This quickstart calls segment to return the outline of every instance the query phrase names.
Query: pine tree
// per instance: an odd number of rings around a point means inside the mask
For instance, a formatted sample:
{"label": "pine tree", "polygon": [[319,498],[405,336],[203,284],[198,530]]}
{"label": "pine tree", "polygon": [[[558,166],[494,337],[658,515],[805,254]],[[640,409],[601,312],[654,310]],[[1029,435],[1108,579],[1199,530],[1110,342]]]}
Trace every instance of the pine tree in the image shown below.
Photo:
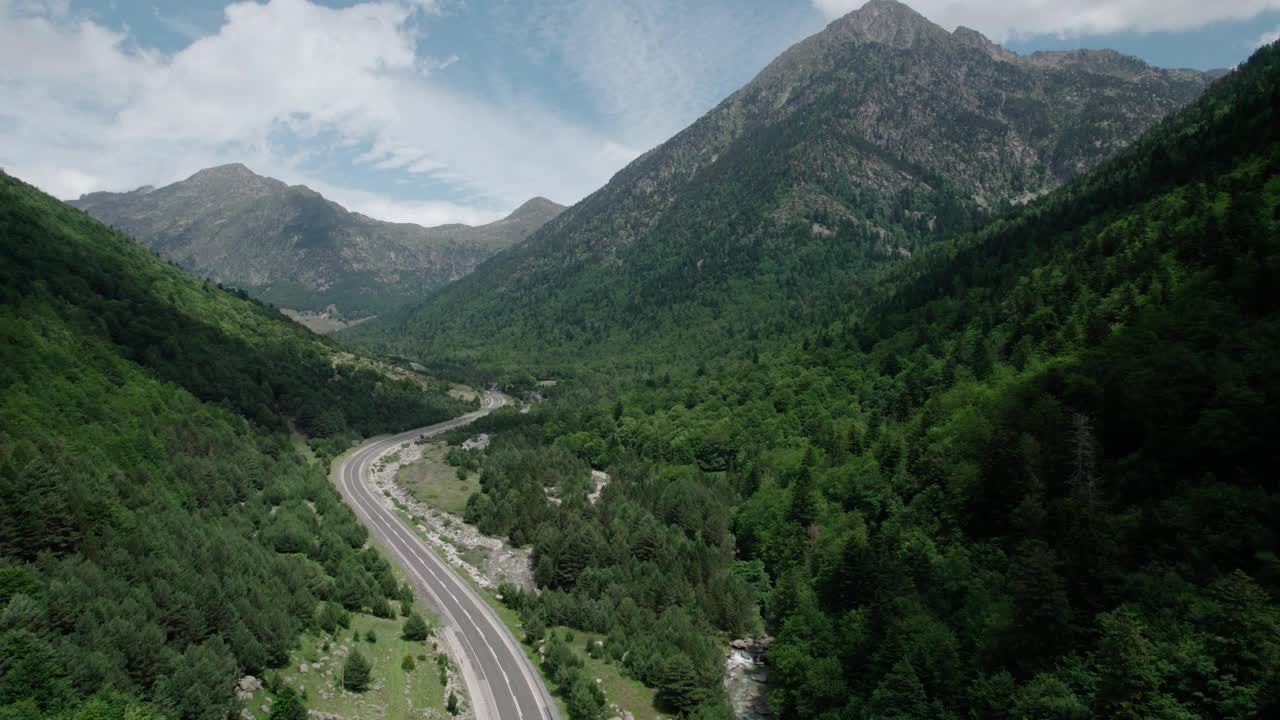
{"label": "pine tree", "polygon": [[1102,635],[1096,659],[1098,667],[1099,685],[1095,698],[1095,716],[1107,720],[1149,720],[1153,718],[1171,720],[1194,717],[1162,690],[1163,676],[1167,668],[1147,635],[1143,621],[1135,610],[1127,605],[1101,615],[1099,621]]}
{"label": "pine tree", "polygon": [[806,528],[813,524],[817,518],[817,506],[814,494],[814,483],[809,465],[802,465],[791,487],[791,500],[788,512],[788,518]]}
{"label": "pine tree", "polygon": [[408,641],[415,642],[425,641],[430,634],[430,630],[428,626],[421,616],[416,613],[410,613],[403,627],[402,638]]}
{"label": "pine tree", "polygon": [[569,690],[566,704],[570,720],[599,720],[604,717],[606,705],[606,699],[603,693],[592,680],[580,676]]}
{"label": "pine tree", "polygon": [[545,633],[545,624],[540,614],[533,613],[524,622],[525,638],[525,642],[531,645],[536,645],[541,642]]}
{"label": "pine tree", "polygon": [[1058,571],[1059,562],[1053,550],[1043,541],[1034,540],[1023,543],[1010,568],[1010,586],[1015,608],[1015,629],[1023,661],[1031,665],[1042,659],[1053,657],[1068,641],[1071,616],[1071,609],[1064,580]]}
{"label": "pine tree", "polygon": [[307,712],[296,692],[291,688],[286,687],[276,696],[269,715],[269,720],[307,720]]}
{"label": "pine tree", "polygon": [[363,692],[368,688],[371,671],[371,666],[358,650],[353,650],[346,662],[343,669],[342,682],[344,688],[354,692]]}
{"label": "pine tree", "polygon": [[688,712],[704,699],[705,689],[698,684],[694,665],[688,656],[680,652],[675,652],[659,666],[655,682],[660,702],[682,714]]}
{"label": "pine tree", "polygon": [[911,663],[907,659],[898,661],[880,682],[870,699],[871,716],[881,720],[923,720],[928,717],[928,700],[923,687]]}
{"label": "pine tree", "polygon": [[1247,574],[1239,569],[1214,582],[1209,589],[1210,599],[1204,612],[1209,628],[1209,646],[1220,669],[1246,682],[1274,675],[1280,668],[1280,618],[1274,607],[1269,607],[1267,593]]}

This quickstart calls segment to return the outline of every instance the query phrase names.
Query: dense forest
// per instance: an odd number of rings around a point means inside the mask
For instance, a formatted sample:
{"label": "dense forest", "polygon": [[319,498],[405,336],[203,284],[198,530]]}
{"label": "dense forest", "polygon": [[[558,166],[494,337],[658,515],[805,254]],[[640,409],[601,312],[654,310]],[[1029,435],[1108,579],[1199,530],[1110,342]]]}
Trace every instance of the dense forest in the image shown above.
{"label": "dense forest", "polygon": [[[513,595],[527,625],[562,624],[607,634],[606,651],[635,677],[656,688],[665,710],[702,718],[724,715],[717,641],[765,629],[772,634],[770,704],[778,718],[1254,718],[1280,715],[1280,488],[1275,484],[1280,328],[1274,285],[1280,277],[1280,49],[1269,46],[1210,89],[1200,101],[1161,124],[1119,157],[1066,187],[967,233],[937,240],[907,260],[870,266],[871,280],[794,320],[784,334],[759,333],[734,352],[719,348],[692,362],[633,361],[626,349],[603,341],[576,364],[547,362],[564,380],[527,414],[504,411],[481,422],[498,437],[482,459],[482,490],[467,506],[468,521],[532,546],[539,593]],[[598,502],[587,500],[589,466],[614,476]],[[725,322],[751,323],[726,300]],[[514,390],[530,389],[526,373],[505,378]]]}
{"label": "dense forest", "polygon": [[313,436],[324,453],[345,445],[356,435],[437,421],[469,409],[441,391],[385,376],[373,360],[343,362],[336,348],[259,304],[186,275],[129,239],[11,177],[0,174],[0,718],[224,718],[236,712],[235,680],[286,663],[299,632],[339,622],[349,610],[391,614],[388,599],[405,597],[385,561],[365,544],[366,532],[333,489],[322,466],[305,459],[286,431],[290,420]]}
{"label": "dense forest", "polygon": [[[731,194],[751,190],[708,177],[687,211],[724,219],[720,235],[691,238],[673,213],[649,259],[697,281],[597,289],[581,274],[555,322],[517,314],[500,355],[482,365],[449,365],[535,401],[529,411],[499,410],[458,435],[489,431],[495,439],[477,459],[481,488],[466,504],[466,521],[532,549],[536,593],[501,588],[575,720],[601,719],[605,704],[550,627],[566,625],[606,637],[587,647],[654,689],[662,712],[707,720],[728,716],[721,680],[725,640],[770,633],[770,708],[781,719],[1251,719],[1280,716],[1280,489],[1276,483],[1280,348],[1280,47],[1266,47],[1112,161],[1027,206],[982,209],[949,193],[878,195],[862,211],[890,228],[886,237],[849,218],[817,216],[777,224],[698,266],[702,252],[759,218],[715,215]],[[235,712],[235,678],[283,664],[301,631],[338,625],[350,610],[387,615],[406,592],[290,430],[302,430],[326,459],[361,435],[424,425],[470,407],[301,330],[259,303],[186,275],[119,233],[3,174],[0,178],[0,720],[166,717],[217,720]],[[723,165],[729,174],[753,178],[753,155],[744,152]],[[785,157],[793,139],[780,132],[761,152]],[[764,259],[767,273],[746,280],[738,270]],[[462,345],[446,360],[474,361],[476,346]],[[857,207],[864,199],[850,183],[840,201]],[[385,346],[412,355],[412,335]],[[597,496],[592,468],[612,476]]]}

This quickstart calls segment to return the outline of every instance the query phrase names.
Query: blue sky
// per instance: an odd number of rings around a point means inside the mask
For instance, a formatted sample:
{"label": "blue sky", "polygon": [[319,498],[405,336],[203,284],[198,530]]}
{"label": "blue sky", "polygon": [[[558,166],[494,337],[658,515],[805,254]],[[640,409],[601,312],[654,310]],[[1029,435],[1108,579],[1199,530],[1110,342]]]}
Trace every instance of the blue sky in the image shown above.
{"label": "blue sky", "polygon": [[[534,194],[570,204],[584,197],[635,157],[678,131],[744,83],[785,48],[862,4],[862,0],[449,0],[280,0],[234,3],[207,0],[179,3],[142,0],[0,0],[0,166],[61,197],[172,182],[208,165],[239,160],[261,173],[310,186],[352,209],[380,218],[429,224],[492,221]],[[1233,66],[1280,28],[1280,0],[919,0],[907,3],[949,30],[963,23],[1020,52],[1079,47],[1112,47],[1162,66],[1209,68]]]}

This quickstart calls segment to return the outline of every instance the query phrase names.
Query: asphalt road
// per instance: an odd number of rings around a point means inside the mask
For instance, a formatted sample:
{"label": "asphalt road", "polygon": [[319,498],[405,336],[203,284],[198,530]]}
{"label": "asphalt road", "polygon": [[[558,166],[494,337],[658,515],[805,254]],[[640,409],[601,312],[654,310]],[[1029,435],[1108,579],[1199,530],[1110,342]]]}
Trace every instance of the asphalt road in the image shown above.
{"label": "asphalt road", "polygon": [[444,624],[443,631],[462,667],[463,677],[479,720],[557,720],[558,715],[543,682],[514,637],[481,597],[419,538],[367,484],[369,470],[378,457],[394,447],[423,435],[438,434],[470,423],[506,403],[503,396],[494,392],[485,392],[482,409],[443,423],[368,442],[349,454],[337,467],[336,481],[342,495],[368,529],[406,571],[420,597],[425,598],[439,613]]}

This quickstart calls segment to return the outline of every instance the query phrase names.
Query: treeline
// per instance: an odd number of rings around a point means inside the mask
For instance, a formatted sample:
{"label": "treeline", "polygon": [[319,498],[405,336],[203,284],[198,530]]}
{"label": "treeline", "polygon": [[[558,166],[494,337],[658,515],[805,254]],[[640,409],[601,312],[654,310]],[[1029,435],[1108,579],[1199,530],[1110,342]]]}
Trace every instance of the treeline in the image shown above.
{"label": "treeline", "polygon": [[[782,336],[685,366],[643,361],[617,377],[576,368],[574,384],[540,391],[552,397],[519,422],[510,417],[482,465],[494,478],[484,492],[521,492],[518,512],[473,515],[492,529],[532,533],[540,594],[517,600],[526,619],[604,632],[625,670],[660,690],[665,709],[692,714],[718,712],[719,654],[713,639],[751,631],[757,609],[776,640],[769,653],[772,710],[782,718],[1256,718],[1280,715],[1280,487],[1275,483],[1280,325],[1275,287],[1280,265],[1280,49],[1266,47],[1185,112],[1161,125],[1123,157],[1051,196],[882,272],[874,286]],[[614,474],[599,504],[554,492],[571,463],[566,454]],[[685,695],[659,657],[676,658],[698,689]],[[508,474],[507,464],[544,470]]]}
{"label": "treeline", "polygon": [[[284,431],[284,419],[297,416],[311,431],[403,427],[461,410],[459,404],[374,375],[331,368],[332,349],[268,310],[192,279],[76,211],[4,175],[0,186],[0,718],[224,718],[236,712],[236,679],[284,664],[303,629],[335,626],[349,609],[391,615],[389,600],[406,596],[383,559],[365,546],[366,532],[329,484],[324,468],[303,461]],[[307,408],[334,415],[334,428],[305,422]],[[365,407],[384,400],[389,404],[367,419],[359,417]]]}

